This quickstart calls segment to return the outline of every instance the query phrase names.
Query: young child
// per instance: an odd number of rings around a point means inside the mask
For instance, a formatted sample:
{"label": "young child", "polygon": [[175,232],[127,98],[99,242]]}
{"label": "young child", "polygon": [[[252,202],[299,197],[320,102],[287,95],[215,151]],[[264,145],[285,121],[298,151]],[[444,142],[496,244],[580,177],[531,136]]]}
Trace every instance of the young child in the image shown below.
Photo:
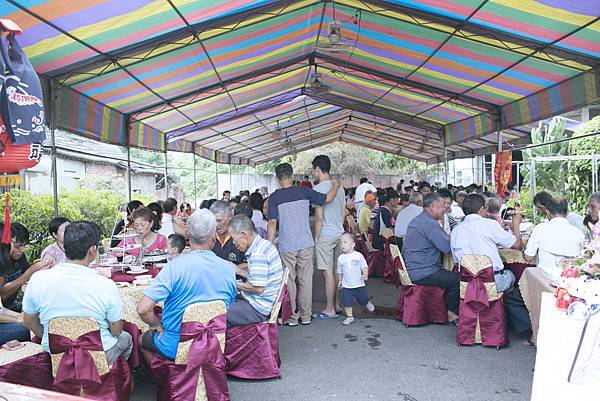
{"label": "young child", "polygon": [[368,266],[362,254],[354,250],[355,244],[354,236],[349,233],[344,233],[341,238],[341,246],[342,254],[338,257],[337,270],[339,276],[341,291],[341,298],[347,318],[343,321],[343,325],[349,325],[354,322],[353,311],[353,301],[355,298],[357,302],[371,312],[375,310],[374,304],[370,301],[364,281],[368,279]]}
{"label": "young child", "polygon": [[180,255],[184,251],[186,244],[185,238],[179,234],[171,234],[168,238],[169,242],[167,252],[167,256],[170,261]]}

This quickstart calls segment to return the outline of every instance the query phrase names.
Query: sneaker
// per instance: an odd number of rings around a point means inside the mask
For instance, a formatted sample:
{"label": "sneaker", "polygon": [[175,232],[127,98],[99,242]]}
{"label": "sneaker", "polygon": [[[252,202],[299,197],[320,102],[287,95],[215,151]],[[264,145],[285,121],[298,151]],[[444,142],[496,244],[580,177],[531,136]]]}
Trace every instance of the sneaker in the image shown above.
{"label": "sneaker", "polygon": [[369,300],[366,306],[366,308],[369,312],[373,312],[375,311],[375,307],[373,303]]}
{"label": "sneaker", "polygon": [[305,325],[310,325],[311,323],[311,319],[309,318],[300,318],[300,324]]}
{"label": "sneaker", "polygon": [[290,327],[294,327],[298,326],[298,321],[287,320],[286,325]]}
{"label": "sneaker", "polygon": [[354,317],[348,317],[341,323],[346,326],[347,326],[353,323],[354,321]]}

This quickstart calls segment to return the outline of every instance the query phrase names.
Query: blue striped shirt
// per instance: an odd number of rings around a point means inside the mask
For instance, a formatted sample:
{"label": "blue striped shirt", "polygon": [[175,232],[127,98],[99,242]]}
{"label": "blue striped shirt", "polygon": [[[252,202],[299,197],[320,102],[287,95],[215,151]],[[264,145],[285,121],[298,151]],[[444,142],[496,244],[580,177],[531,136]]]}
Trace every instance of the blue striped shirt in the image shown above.
{"label": "blue striped shirt", "polygon": [[276,300],[277,294],[282,284],[283,274],[283,269],[281,260],[278,251],[272,243],[257,235],[246,253],[248,265],[248,277],[247,282],[252,285],[258,287],[265,287],[264,291],[261,295],[252,293],[246,291],[242,291],[242,295],[250,304],[255,309],[263,315],[270,315],[271,311]]}

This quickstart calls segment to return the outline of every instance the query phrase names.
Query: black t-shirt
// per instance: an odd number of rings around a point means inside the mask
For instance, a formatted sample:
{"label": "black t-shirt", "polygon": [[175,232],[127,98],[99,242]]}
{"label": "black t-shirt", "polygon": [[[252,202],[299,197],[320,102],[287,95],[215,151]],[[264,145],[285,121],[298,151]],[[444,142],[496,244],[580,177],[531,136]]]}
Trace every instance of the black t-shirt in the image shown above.
{"label": "black t-shirt", "polygon": [[235,246],[232,238],[228,237],[227,241],[221,246],[221,242],[217,239],[213,248],[213,252],[218,256],[223,259],[231,262],[237,265],[246,262],[245,253],[237,249]]}
{"label": "black t-shirt", "polygon": [[[3,271],[9,271],[6,273],[1,274],[4,279],[5,283],[9,283],[17,279],[30,267],[30,263],[29,263],[25,254],[18,260],[13,262],[13,267],[3,269]],[[16,309],[14,304],[19,292],[17,291],[13,296],[8,299],[3,301],[3,305],[7,308],[12,310]]]}

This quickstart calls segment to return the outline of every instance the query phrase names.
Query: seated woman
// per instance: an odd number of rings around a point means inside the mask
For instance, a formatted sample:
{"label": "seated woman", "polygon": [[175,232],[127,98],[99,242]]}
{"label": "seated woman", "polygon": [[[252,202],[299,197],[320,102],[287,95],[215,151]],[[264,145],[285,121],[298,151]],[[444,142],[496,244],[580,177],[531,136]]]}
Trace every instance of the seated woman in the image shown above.
{"label": "seated woman", "polygon": [[43,260],[51,259],[54,265],[65,262],[66,260],[66,256],[64,250],[64,231],[66,226],[70,224],[70,220],[64,217],[54,217],[49,224],[49,233],[54,238],[55,242],[47,246],[42,252],[40,258]]}
{"label": "seated woman", "polygon": [[0,346],[10,341],[15,340],[22,342],[31,341],[31,336],[29,331],[23,324],[23,314],[12,311],[3,307],[0,301]]}
{"label": "seated woman", "polygon": [[[133,212],[138,209],[144,207],[143,203],[138,200],[133,200],[128,202],[125,209],[125,216],[120,220],[116,223],[113,232],[113,236],[120,234],[129,226],[131,225],[132,221],[131,217]],[[118,238],[116,239],[112,239],[110,246],[112,248],[117,246],[120,242]]]}
{"label": "seated woman", "polygon": [[[147,208],[142,208],[135,211],[132,215],[133,223],[139,235],[134,237],[125,238],[118,246],[126,248],[129,246],[136,244],[141,244],[145,252],[151,252],[157,250],[163,251],[167,249],[168,242],[166,237],[156,232],[160,226],[160,221],[159,216]],[[127,254],[138,256],[140,247],[126,251]]]}
{"label": "seated woman", "polygon": [[[10,244],[0,243],[0,298],[7,308],[17,312],[21,312],[21,303],[16,301],[18,293],[22,286],[28,282],[32,274],[51,265],[53,261],[47,260],[38,261],[30,265],[24,252],[29,241],[29,233],[26,227],[19,223],[12,223],[10,229]],[[0,222],[0,233],[4,228],[4,224]]]}

